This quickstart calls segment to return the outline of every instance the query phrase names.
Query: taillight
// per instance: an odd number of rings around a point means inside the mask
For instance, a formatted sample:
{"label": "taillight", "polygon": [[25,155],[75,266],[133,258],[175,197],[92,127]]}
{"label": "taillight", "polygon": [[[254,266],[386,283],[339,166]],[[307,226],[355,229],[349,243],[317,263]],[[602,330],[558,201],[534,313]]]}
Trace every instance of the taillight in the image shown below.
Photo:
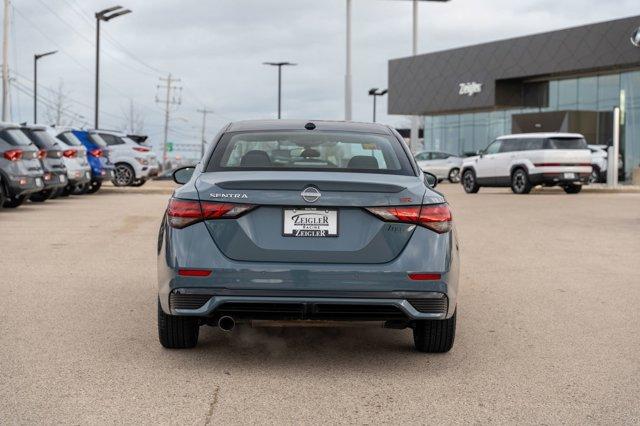
{"label": "taillight", "polygon": [[141,147],[133,147],[134,150],[140,152],[149,152],[150,150],[149,148]]}
{"label": "taillight", "polygon": [[386,221],[416,224],[427,228],[439,233],[445,233],[451,230],[452,222],[452,216],[447,204],[438,204],[434,205],[412,206],[377,207],[367,208],[369,212]]}
{"label": "taillight", "polygon": [[62,155],[67,158],[72,158],[76,157],[77,153],[78,152],[74,149],[69,149],[63,151]]}
{"label": "taillight", "polygon": [[94,149],[90,151],[89,150],[90,155],[97,158],[101,157],[103,155],[103,151],[100,149]]}
{"label": "taillight", "polygon": [[211,202],[202,202],[190,200],[184,200],[172,198],[169,202],[167,211],[168,221],[170,226],[180,229],[204,220],[235,218],[256,207],[255,206],[244,204],[223,203]]}
{"label": "taillight", "polygon": [[38,151],[37,158],[40,159],[44,159],[47,155],[47,151],[43,149],[42,149]]}
{"label": "taillight", "polygon": [[6,159],[10,161],[17,161],[21,159],[23,155],[23,151],[20,149],[15,149],[11,150],[5,151],[3,155],[5,159]]}

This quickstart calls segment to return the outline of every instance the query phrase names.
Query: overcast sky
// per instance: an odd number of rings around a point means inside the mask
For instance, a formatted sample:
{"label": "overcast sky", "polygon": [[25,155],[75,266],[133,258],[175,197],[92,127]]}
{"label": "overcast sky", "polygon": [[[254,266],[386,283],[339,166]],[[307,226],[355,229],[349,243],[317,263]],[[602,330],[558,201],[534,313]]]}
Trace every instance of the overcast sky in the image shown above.
{"label": "overcast sky", "polygon": [[[12,0],[9,67],[14,81],[11,101],[13,121],[32,121],[33,53],[58,49],[60,53],[39,61],[40,94],[50,100],[61,83],[69,99],[67,107],[93,125],[95,11],[118,4],[132,9],[133,13],[103,24],[101,80],[101,128],[122,128],[132,99],[138,112],[144,116],[144,128],[158,147],[162,139],[163,111],[155,102],[160,77],[170,73],[181,80],[182,104],[174,108],[170,141],[179,142],[198,142],[202,117],[195,111],[205,105],[216,112],[208,117],[207,140],[227,121],[251,118],[275,118],[277,93],[277,69],[261,65],[265,61],[292,61],[300,65],[283,70],[283,114],[285,118],[339,119],[344,118],[345,0]],[[420,5],[420,28],[419,49],[422,53],[640,14],[640,2],[636,0],[453,0],[449,3],[424,3]],[[370,87],[387,87],[387,60],[411,55],[411,2],[394,0],[353,0],[353,48],[354,120],[371,121],[372,104],[367,92]],[[379,105],[379,121],[395,125],[406,125],[405,117],[385,115],[387,101],[383,98]],[[47,107],[41,104],[38,115],[47,121]],[[75,125],[83,124],[84,119],[76,119]]]}

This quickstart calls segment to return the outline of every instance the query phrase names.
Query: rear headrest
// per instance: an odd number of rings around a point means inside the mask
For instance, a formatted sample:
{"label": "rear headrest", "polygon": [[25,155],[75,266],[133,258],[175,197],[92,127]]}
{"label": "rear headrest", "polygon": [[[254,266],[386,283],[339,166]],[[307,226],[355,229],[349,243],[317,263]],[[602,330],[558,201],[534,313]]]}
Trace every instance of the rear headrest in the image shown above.
{"label": "rear headrest", "polygon": [[240,164],[241,167],[268,167],[272,165],[270,158],[266,152],[261,150],[251,150],[246,153],[242,158]]}
{"label": "rear headrest", "polygon": [[354,169],[379,169],[378,163],[375,157],[371,156],[363,156],[359,155],[351,158],[348,163],[347,168]]}

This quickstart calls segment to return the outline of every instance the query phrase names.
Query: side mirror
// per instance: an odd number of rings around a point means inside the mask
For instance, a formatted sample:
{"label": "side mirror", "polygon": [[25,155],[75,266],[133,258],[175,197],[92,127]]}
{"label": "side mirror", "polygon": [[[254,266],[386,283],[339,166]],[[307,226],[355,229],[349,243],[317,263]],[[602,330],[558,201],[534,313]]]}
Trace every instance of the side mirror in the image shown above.
{"label": "side mirror", "polygon": [[195,167],[190,166],[184,167],[178,169],[174,171],[173,176],[173,180],[177,183],[182,185],[187,183],[191,178],[195,170]]}
{"label": "side mirror", "polygon": [[425,177],[425,181],[429,187],[434,188],[437,186],[438,182],[438,178],[433,174],[428,172],[424,172]]}
{"label": "side mirror", "polygon": [[482,158],[484,154],[484,150],[480,149],[482,150],[478,150],[476,151],[476,155],[477,155],[481,158]]}

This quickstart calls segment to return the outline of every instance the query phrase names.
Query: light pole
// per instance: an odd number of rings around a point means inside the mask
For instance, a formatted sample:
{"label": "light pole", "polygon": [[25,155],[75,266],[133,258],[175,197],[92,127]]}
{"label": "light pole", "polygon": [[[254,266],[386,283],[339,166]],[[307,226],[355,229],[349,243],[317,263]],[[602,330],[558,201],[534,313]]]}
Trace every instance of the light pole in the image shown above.
{"label": "light pole", "polygon": [[[351,4],[352,0],[346,0],[346,63],[345,86],[345,120],[350,121],[352,117],[352,88],[351,65]],[[417,55],[418,33],[418,2],[422,1],[447,2],[451,0],[412,0],[413,4],[413,48],[412,50],[413,56]],[[418,117],[412,117],[411,144],[417,143],[418,133]]]}
{"label": "light pole", "polygon": [[274,66],[278,66],[278,119],[281,119],[281,96],[282,76],[282,66],[296,66],[296,63],[286,62],[263,62],[263,65]]}
{"label": "light pole", "polygon": [[33,90],[34,94],[34,107],[33,105],[34,111],[34,124],[37,124],[37,81],[38,77],[37,68],[38,60],[43,57],[55,54],[58,50],[52,51],[40,54],[34,54],[34,86]]}
{"label": "light pole", "polygon": [[375,124],[376,120],[376,107],[377,97],[386,95],[388,91],[387,89],[380,90],[377,88],[373,88],[369,90],[368,94],[373,97],[373,121]]}
{"label": "light pole", "polygon": [[114,6],[95,13],[96,23],[96,58],[95,81],[95,108],[94,125],[95,129],[99,129],[99,82],[100,48],[100,22],[103,21],[107,22],[115,18],[132,12],[131,10],[122,8],[122,6]]}

